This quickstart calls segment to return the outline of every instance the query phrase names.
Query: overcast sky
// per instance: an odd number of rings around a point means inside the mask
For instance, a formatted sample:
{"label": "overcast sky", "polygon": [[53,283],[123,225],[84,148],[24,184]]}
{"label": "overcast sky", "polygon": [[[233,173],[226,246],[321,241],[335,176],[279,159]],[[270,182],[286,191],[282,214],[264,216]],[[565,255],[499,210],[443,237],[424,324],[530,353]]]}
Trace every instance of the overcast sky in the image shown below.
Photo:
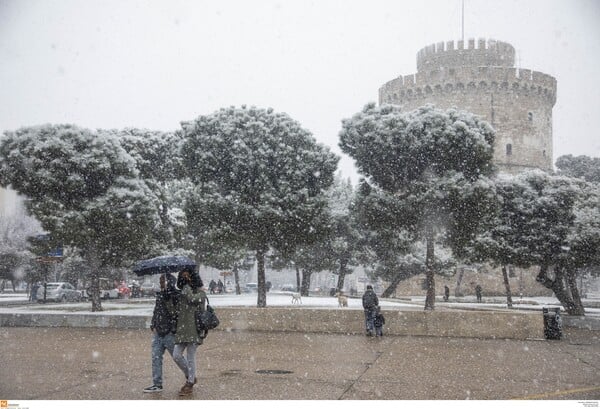
{"label": "overcast sky", "polygon": [[[339,154],[338,137],[342,119],[350,117],[370,101],[377,102],[379,86],[399,75],[416,73],[416,51],[429,44],[461,38],[461,0],[378,1],[326,0],[167,1],[91,0],[0,0],[0,132],[43,123],[71,123],[90,128],[116,128],[133,127],[172,131],[182,122],[227,106],[254,105],[286,112],[314,134],[317,140]],[[509,42],[516,48],[520,67],[547,72],[559,81],[554,116],[554,158],[564,154],[600,156],[600,74],[600,0],[465,0],[465,38],[484,37]],[[352,159],[343,157],[339,167],[344,176],[357,180]]]}

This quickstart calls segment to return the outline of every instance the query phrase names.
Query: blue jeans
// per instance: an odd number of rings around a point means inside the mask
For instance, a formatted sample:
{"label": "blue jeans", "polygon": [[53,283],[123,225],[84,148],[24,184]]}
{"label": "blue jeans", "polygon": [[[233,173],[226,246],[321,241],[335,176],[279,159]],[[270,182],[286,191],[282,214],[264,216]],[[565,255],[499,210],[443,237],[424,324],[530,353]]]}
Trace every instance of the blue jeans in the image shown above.
{"label": "blue jeans", "polygon": [[365,309],[364,311],[365,317],[365,321],[366,331],[372,333],[374,332],[375,326],[374,328],[374,323],[377,313],[378,312],[374,309]]}
{"label": "blue jeans", "polygon": [[[195,360],[198,344],[192,343],[180,343],[175,345],[173,356],[173,358],[178,366],[180,367],[186,376],[187,382],[193,383],[196,376],[196,364]],[[186,353],[186,356],[183,355],[185,349]]]}
{"label": "blue jeans", "polygon": [[[162,386],[162,374],[163,356],[166,349],[172,357],[175,343],[175,336],[171,333],[161,336],[155,332],[153,336],[152,345],[152,375],[153,385]],[[184,373],[187,379],[187,368],[180,366],[176,361],[176,363]]]}

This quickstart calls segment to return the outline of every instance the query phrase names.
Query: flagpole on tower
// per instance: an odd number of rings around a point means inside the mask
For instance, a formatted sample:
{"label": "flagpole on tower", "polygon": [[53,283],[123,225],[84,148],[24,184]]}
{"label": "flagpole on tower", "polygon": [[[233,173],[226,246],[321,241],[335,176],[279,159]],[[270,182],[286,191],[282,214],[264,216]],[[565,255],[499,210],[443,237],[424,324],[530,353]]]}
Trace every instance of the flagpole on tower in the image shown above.
{"label": "flagpole on tower", "polygon": [[461,23],[461,39],[463,42],[464,44],[464,0],[462,0],[462,6]]}

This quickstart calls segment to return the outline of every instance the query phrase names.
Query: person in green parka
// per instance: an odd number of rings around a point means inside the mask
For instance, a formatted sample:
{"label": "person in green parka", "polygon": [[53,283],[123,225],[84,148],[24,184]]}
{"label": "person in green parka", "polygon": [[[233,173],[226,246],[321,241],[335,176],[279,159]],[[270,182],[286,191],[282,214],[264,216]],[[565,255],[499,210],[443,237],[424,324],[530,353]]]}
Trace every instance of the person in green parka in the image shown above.
{"label": "person in green parka", "polygon": [[[181,291],[177,308],[177,328],[175,336],[175,345],[173,353],[173,358],[178,365],[187,367],[186,382],[179,392],[179,396],[190,395],[193,391],[193,387],[196,382],[196,362],[195,362],[197,346],[203,344],[203,339],[196,329],[195,316],[196,311],[205,309],[206,300],[206,293],[202,290],[203,284],[199,274],[185,269],[178,274],[177,285]],[[186,356],[183,355],[185,349]]]}

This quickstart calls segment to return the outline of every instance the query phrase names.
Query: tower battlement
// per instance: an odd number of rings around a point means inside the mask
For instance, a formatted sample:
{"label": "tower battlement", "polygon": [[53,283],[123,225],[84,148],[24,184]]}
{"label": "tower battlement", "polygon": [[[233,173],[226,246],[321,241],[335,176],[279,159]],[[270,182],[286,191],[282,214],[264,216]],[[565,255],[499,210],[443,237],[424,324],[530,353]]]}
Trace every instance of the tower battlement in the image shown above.
{"label": "tower battlement", "polygon": [[513,67],[515,60],[515,50],[513,46],[507,43],[491,39],[488,40],[484,39],[469,39],[466,45],[462,40],[456,42],[452,41],[436,43],[423,48],[417,54],[417,69],[419,72],[442,67],[486,66],[491,67]]}
{"label": "tower battlement", "polygon": [[555,78],[545,73],[528,69],[519,69],[512,67],[489,67],[482,66],[476,67],[439,68],[428,71],[421,71],[415,74],[401,76],[384,84],[380,89],[380,102],[396,103],[402,99],[420,95],[438,94],[446,94],[454,92],[505,92],[530,96],[536,96],[547,101],[553,106],[556,101],[556,94],[557,84]]}

